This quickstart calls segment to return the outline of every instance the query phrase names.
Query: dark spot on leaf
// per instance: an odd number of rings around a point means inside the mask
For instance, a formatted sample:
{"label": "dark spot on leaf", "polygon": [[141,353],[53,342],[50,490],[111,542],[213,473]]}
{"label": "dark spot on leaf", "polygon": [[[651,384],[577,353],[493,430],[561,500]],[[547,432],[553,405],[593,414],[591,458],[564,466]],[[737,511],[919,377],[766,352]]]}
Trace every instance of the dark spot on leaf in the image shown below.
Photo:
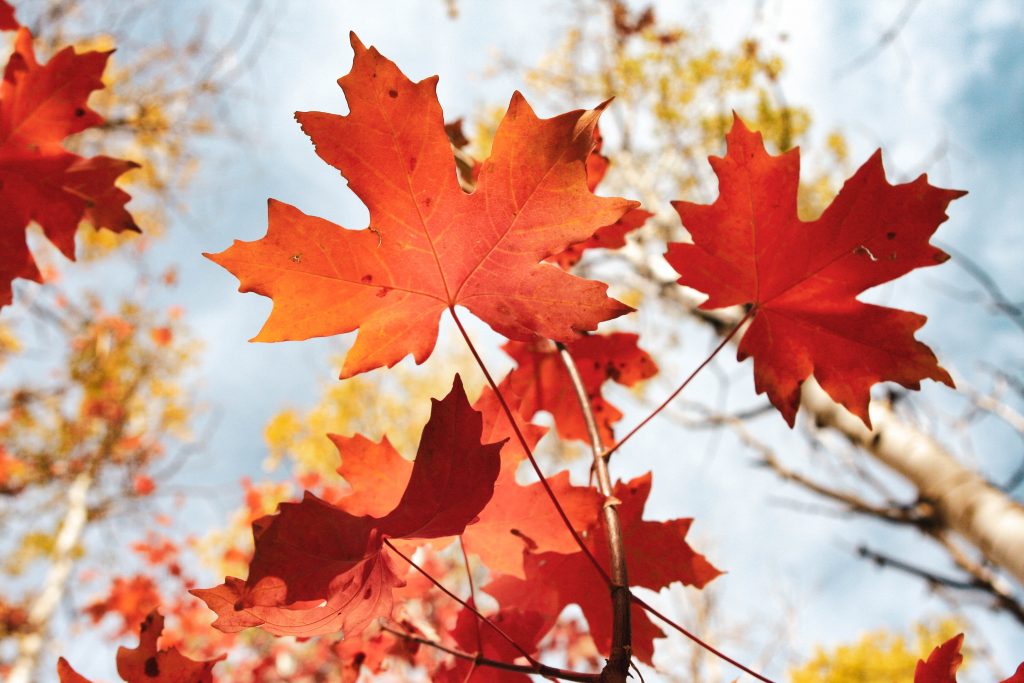
{"label": "dark spot on leaf", "polygon": [[424,204],[426,207],[430,207],[432,203],[432,198],[428,197],[424,199]]}
{"label": "dark spot on leaf", "polygon": [[144,672],[147,677],[153,678],[157,678],[160,674],[156,656],[147,659],[144,664]]}
{"label": "dark spot on leaf", "polygon": [[371,283],[374,277],[370,274],[366,274],[361,277],[361,282],[364,283]]}
{"label": "dark spot on leaf", "polygon": [[372,587],[368,586],[364,589],[363,598],[364,600],[368,600],[371,598],[372,594]]}
{"label": "dark spot on leaf", "polygon": [[240,599],[234,603],[233,608],[236,611],[243,611],[245,608],[242,599]]}
{"label": "dark spot on leaf", "polygon": [[398,97],[398,93],[395,89],[391,89],[387,92],[391,98],[396,98]]}
{"label": "dark spot on leaf", "polygon": [[74,114],[77,117],[83,117],[86,113],[84,108],[79,107],[75,109]]}
{"label": "dark spot on leaf", "polygon": [[366,652],[359,652],[353,657],[352,662],[355,667],[361,667],[366,658]]}
{"label": "dark spot on leaf", "polygon": [[892,231],[888,232],[887,231],[886,238],[890,240],[894,240],[896,236],[896,232]]}
{"label": "dark spot on leaf", "polygon": [[292,254],[291,261],[295,263],[300,263],[301,261],[302,256],[301,252],[293,255]]}
{"label": "dark spot on leaf", "polygon": [[390,291],[390,288],[386,287],[381,287],[377,293],[376,296],[380,298],[387,296]]}

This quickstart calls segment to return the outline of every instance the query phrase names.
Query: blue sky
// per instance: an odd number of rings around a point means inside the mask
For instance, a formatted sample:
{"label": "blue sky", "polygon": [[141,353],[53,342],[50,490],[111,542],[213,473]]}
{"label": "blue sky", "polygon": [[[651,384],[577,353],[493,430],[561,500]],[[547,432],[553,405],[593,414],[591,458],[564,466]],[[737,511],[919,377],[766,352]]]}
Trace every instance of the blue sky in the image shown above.
{"label": "blue sky", "polygon": [[[565,1],[460,2],[460,17],[450,20],[442,0],[364,3],[310,0],[275,5],[274,31],[238,87],[248,94],[231,107],[246,137],[242,142],[210,146],[217,162],[204,165],[187,198],[189,224],[174,225],[148,258],[181,266],[180,287],[175,294],[206,346],[197,377],[201,400],[221,412],[218,430],[183,481],[224,484],[224,499],[191,505],[182,519],[198,528],[215,523],[238,503],[236,480],[243,475],[262,476],[264,423],[283,406],[310,406],[338,370],[329,361],[343,346],[337,339],[270,345],[248,344],[271,308],[268,298],[236,294],[237,280],[198,254],[225,249],[233,239],[255,240],[266,232],[266,198],[277,198],[348,227],[365,227],[368,214],[334,170],[321,162],[291,116],[295,110],[343,111],[343,96],[334,81],[350,67],[349,30],[380,49],[414,79],[440,73],[439,96],[448,118],[470,115],[483,104],[504,103],[518,83],[510,75],[488,79],[482,75],[498,53],[513,55],[522,64],[535,64],[562,33],[571,17]],[[896,39],[854,69],[845,67],[872,48],[905,8],[904,2],[814,2],[810,0],[732,0],[722,3],[656,2],[666,20],[703,16],[715,40],[727,46],[751,29],[787,60],[783,84],[788,100],[813,112],[812,144],[834,127],[847,133],[855,164],[882,146],[890,173],[905,180],[927,171],[933,184],[970,190],[956,205],[938,237],[988,267],[1014,299],[1024,299],[1021,281],[1024,151],[1024,6],[1015,0],[929,0],[916,6]],[[617,460],[613,473],[624,478],[654,467],[656,483],[648,517],[695,516],[695,534],[718,564],[730,570],[717,587],[728,615],[789,613],[794,638],[785,646],[807,654],[812,643],[839,642],[880,624],[899,629],[944,609],[918,582],[853,560],[850,549],[858,540],[893,538],[885,529],[799,514],[778,505],[779,481],[748,466],[749,459],[735,443],[649,432],[635,441],[634,457]],[[974,306],[951,301],[935,284],[969,286],[953,265],[917,274],[884,295],[930,315],[922,336],[956,371],[975,378],[980,361],[1012,359],[1021,370],[1020,333]],[[992,639],[996,660],[1007,673],[1024,648],[1019,627],[978,614],[975,626]],[[1014,463],[1021,443],[995,429],[978,437],[979,465],[996,476]],[[737,365],[729,358],[718,365],[734,379],[730,399],[743,406],[753,401],[749,364]],[[70,658],[99,675],[113,658],[83,641],[67,643]],[[804,448],[775,424],[767,429],[780,447]],[[747,655],[772,648],[772,634],[757,633]],[[108,270],[70,275],[92,283],[111,277]],[[215,31],[228,26],[226,6],[216,6]],[[941,387],[926,386],[929,399],[949,402]],[[674,645],[667,646],[657,660],[668,666]],[[633,409],[623,423],[633,423],[641,414]],[[910,557],[928,550],[912,544]]]}

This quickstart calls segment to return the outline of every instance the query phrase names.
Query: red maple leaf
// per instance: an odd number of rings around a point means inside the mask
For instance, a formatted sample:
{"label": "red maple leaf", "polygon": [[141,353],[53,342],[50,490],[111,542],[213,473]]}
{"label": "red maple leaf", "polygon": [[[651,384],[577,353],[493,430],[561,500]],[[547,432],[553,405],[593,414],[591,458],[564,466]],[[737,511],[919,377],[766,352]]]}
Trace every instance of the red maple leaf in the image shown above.
{"label": "red maple leaf", "polygon": [[394,363],[411,353],[418,363],[426,360],[435,345],[440,314],[461,304],[508,338],[524,341],[540,337],[566,341],[632,309],[606,296],[606,284],[579,279],[542,261],[619,219],[637,203],[615,198],[598,198],[588,189],[584,167],[600,111],[575,111],[550,119],[539,119],[518,92],[497,132],[491,157],[483,164],[474,194],[465,194],[457,182],[455,164],[435,91],[436,76],[414,84],[373,48],[366,49],[353,34],[353,70],[339,81],[350,105],[347,117],[312,111],[295,115],[324,160],[341,171],[370,211],[370,228],[354,231],[305,214],[286,204],[270,201],[268,234],[256,242],[239,242],[210,258],[239,277],[241,291],[252,291],[274,298],[273,311],[255,341],[295,340],[360,331],[346,358],[342,378]]}
{"label": "red maple leaf", "polygon": [[[600,228],[588,239],[569,246],[564,251],[549,257],[547,261],[556,264],[565,269],[569,269],[579,261],[585,251],[596,248],[615,249],[625,246],[627,234],[643,226],[654,214],[641,209],[632,209],[614,223]],[[586,162],[588,188],[593,192],[603,179],[610,165],[610,160],[601,153],[603,142],[599,127],[595,127],[594,134],[595,146]]]}
{"label": "red maple leaf", "polygon": [[[590,627],[591,634],[599,650],[607,652],[611,645],[612,610],[608,587],[590,564],[590,560],[581,551],[571,554],[546,553],[527,555],[525,559],[525,579],[502,575],[482,588],[497,599],[502,608],[513,608],[546,615],[551,626],[566,606],[576,604],[581,607]],[[629,565],[630,585],[659,590],[677,581],[700,588],[720,574],[703,556],[695,552],[684,539],[693,520],[679,519],[662,522],[644,521],[641,515],[652,485],[649,473],[630,482],[616,484],[613,495],[622,502],[619,510],[626,557],[634,559]],[[653,639],[663,636],[663,632],[651,622],[641,608],[635,606],[632,613],[633,653],[643,662],[650,663],[653,655]],[[586,542],[594,554],[606,569],[610,566],[603,525],[597,521],[585,533]]]}
{"label": "red maple leaf", "polygon": [[727,156],[709,159],[719,179],[720,197],[712,205],[673,203],[694,244],[670,243],[666,258],[681,275],[679,283],[709,294],[704,309],[750,304],[753,318],[739,346],[738,358],[754,357],[755,389],[768,396],[792,427],[799,402],[801,384],[812,373],[827,393],[870,426],[868,407],[871,384],[890,380],[916,390],[925,377],[953,386],[950,375],[939,366],[932,351],[913,336],[925,322],[925,316],[861,302],[855,298],[866,289],[894,279],[914,269],[943,263],[949,257],[927,241],[946,217],[946,206],[965,192],[931,187],[924,175],[909,183],[892,186],[886,179],[878,151],[847,182],[827,210],[816,221],[804,222],[797,217],[796,205],[799,176],[799,150],[774,157],[766,154],[760,134],[750,132],[737,117],[728,138]]}
{"label": "red maple leaf", "polygon": [[396,506],[383,517],[356,515],[307,493],[302,502],[280,504],[277,514],[259,519],[253,525],[255,550],[246,582],[230,577],[220,587],[192,591],[219,614],[214,626],[228,633],[256,626],[276,635],[315,635],[343,630],[347,636],[358,632],[376,617],[390,614],[393,601],[392,590],[403,584],[384,545],[384,539],[428,539],[459,535],[490,500],[499,469],[501,443],[481,445],[482,417],[470,407],[458,375],[451,391],[443,401],[435,400],[406,487]]}
{"label": "red maple leaf", "polygon": [[14,8],[5,0],[0,0],[0,30],[16,30],[20,25],[15,16]]}
{"label": "red maple leaf", "polygon": [[[197,661],[189,659],[173,648],[158,650],[157,643],[163,630],[164,618],[154,609],[140,625],[140,645],[133,649],[120,647],[117,654],[117,671],[125,683],[213,683],[212,669],[216,663],[224,659],[225,655],[206,661]],[[60,683],[90,683],[87,679],[76,673],[64,658],[60,658],[57,667]]]}
{"label": "red maple leaf", "polygon": [[[961,650],[965,634],[961,633],[935,648],[930,654],[927,660],[919,660],[915,669],[914,683],[957,683],[956,674],[964,659]],[[1018,667],[1015,673],[1000,683],[1024,683],[1024,661]]]}
{"label": "red maple leaf", "polygon": [[137,165],[132,162],[103,156],[84,158],[63,149],[65,137],[103,123],[103,119],[86,105],[90,92],[104,87],[101,78],[110,52],[75,53],[72,47],[64,48],[43,66],[35,60],[30,32],[20,28],[0,86],[0,206],[0,254],[0,307],[12,302],[12,279],[20,277],[42,282],[42,276],[26,245],[25,228],[32,220],[39,224],[48,238],[68,258],[74,260],[74,236],[80,222],[85,219],[95,227],[121,231],[139,229],[125,207],[129,195],[115,186],[115,179]]}
{"label": "red maple leaf", "polygon": [[[578,439],[589,443],[589,436],[583,414],[570,377],[554,345],[546,340],[527,343],[509,342],[502,347],[517,363],[518,368],[503,382],[522,398],[521,413],[529,418],[539,411],[549,411],[554,417],[556,429],[563,439]],[[614,440],[612,426],[621,419],[622,413],[602,397],[601,388],[605,381],[612,380],[624,386],[632,386],[657,374],[657,366],[648,353],[638,347],[638,335],[627,333],[612,333],[604,335],[597,334],[582,337],[566,345],[576,364],[603,442],[610,445]]]}

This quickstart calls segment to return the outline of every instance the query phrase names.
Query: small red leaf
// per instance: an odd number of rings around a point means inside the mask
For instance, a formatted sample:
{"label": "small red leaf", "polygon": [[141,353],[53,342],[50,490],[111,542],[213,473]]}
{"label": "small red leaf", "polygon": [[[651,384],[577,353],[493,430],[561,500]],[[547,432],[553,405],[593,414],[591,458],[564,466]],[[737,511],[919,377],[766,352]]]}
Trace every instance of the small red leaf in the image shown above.
{"label": "small red leaf", "polygon": [[[516,361],[518,368],[502,383],[522,397],[520,410],[524,416],[531,417],[537,412],[545,410],[554,416],[556,429],[563,439],[578,439],[589,443],[589,436],[583,414],[570,377],[554,345],[546,341],[528,343],[508,342],[502,348]],[[624,386],[632,386],[657,374],[657,366],[647,352],[638,347],[638,335],[627,333],[587,335],[565,345],[575,361],[603,441],[606,445],[614,442],[613,425],[621,419],[622,413],[602,397],[601,388],[605,381],[612,380]]]}
{"label": "small red leaf", "polygon": [[961,649],[964,637],[961,633],[933,650],[926,661],[919,661],[915,670],[914,683],[956,683],[956,673],[963,660]]}

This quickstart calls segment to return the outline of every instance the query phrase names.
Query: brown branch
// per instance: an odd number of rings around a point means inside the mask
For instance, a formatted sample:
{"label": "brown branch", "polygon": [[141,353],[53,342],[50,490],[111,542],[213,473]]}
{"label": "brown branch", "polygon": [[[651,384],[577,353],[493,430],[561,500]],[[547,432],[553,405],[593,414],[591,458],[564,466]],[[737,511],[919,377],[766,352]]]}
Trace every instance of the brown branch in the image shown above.
{"label": "brown branch", "polygon": [[625,681],[628,676],[632,650],[631,609],[628,575],[621,524],[617,508],[621,503],[614,495],[608,464],[609,456],[605,454],[601,438],[589,400],[574,360],[564,344],[556,343],[557,348],[562,362],[569,376],[587,427],[593,458],[593,470],[596,475],[597,489],[603,497],[602,511],[611,564],[612,634],[612,646],[603,674],[610,681]]}
{"label": "brown branch", "polygon": [[1004,592],[992,582],[994,577],[981,566],[975,564],[973,570],[960,565],[969,575],[968,579],[945,576],[926,568],[921,567],[874,550],[864,545],[859,545],[856,550],[858,556],[867,559],[882,568],[892,568],[922,579],[932,586],[939,586],[959,591],[975,591],[984,593],[994,598],[999,607],[1012,615],[1019,623],[1024,624],[1024,607],[1010,595]]}
{"label": "brown branch", "polygon": [[470,654],[417,635],[382,626],[382,630],[398,637],[439,650],[460,659],[472,662],[476,666],[485,666],[497,669],[528,674],[533,674],[555,679],[571,681],[595,682],[600,680],[600,674],[578,672],[554,667],[539,663],[535,666],[510,663],[490,659],[478,654]]}

